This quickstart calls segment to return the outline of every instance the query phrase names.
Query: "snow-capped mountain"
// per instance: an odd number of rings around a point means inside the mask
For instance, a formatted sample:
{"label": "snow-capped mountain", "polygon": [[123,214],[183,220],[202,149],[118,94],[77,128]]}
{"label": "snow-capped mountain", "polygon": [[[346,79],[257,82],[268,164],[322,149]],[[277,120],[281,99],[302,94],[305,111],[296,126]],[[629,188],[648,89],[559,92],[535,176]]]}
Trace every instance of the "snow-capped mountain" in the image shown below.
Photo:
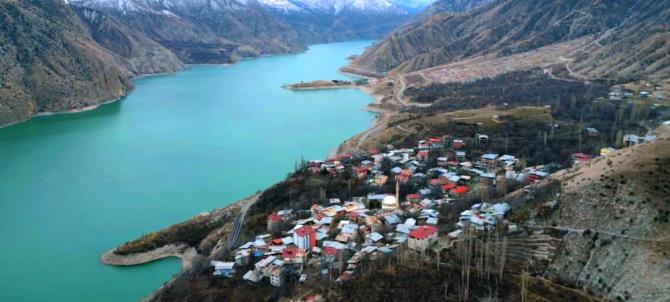
{"label": "snow-capped mountain", "polygon": [[[336,13],[340,13],[344,11],[375,12],[384,12],[388,11],[399,12],[402,10],[401,6],[390,0],[64,0],[75,5],[119,12],[133,12],[145,10],[150,10],[160,12],[166,10],[170,11],[174,10],[205,9],[216,11],[233,10],[253,7],[257,4],[267,8],[287,12],[291,11],[295,12],[309,10]],[[406,2],[423,2],[429,0],[409,0]],[[414,4],[407,7],[416,7],[416,4]]]}
{"label": "snow-capped mountain", "polygon": [[423,9],[429,6],[435,2],[437,0],[391,0],[391,2],[397,5],[414,9]]}
{"label": "snow-capped mountain", "polygon": [[66,0],[74,7],[92,9],[107,13],[171,50],[187,63],[211,63],[226,62],[240,58],[272,53],[292,52],[304,49],[308,44],[358,39],[373,39],[382,37],[410,18],[411,14],[408,10],[388,0]]}
{"label": "snow-capped mountain", "polygon": [[304,7],[315,10],[326,11],[336,13],[336,14],[345,11],[374,12],[399,11],[401,9],[387,0],[295,0],[291,1],[297,6]]}

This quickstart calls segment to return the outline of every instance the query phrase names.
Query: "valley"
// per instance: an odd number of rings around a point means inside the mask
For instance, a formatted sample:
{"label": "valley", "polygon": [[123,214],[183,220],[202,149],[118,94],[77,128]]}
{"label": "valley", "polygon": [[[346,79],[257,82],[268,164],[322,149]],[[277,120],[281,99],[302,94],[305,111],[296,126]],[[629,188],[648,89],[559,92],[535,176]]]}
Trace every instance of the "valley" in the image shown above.
{"label": "valley", "polygon": [[[668,178],[670,163],[670,22],[670,3],[663,1],[438,0],[434,1],[372,0],[86,0],[18,2],[0,0],[1,27],[0,61],[0,125],[13,125],[0,130],[0,155],[6,168],[0,171],[0,220],[9,226],[0,230],[13,244],[0,248],[0,253],[17,260],[1,273],[8,280],[28,280],[48,284],[34,292],[10,282],[0,287],[0,299],[38,301],[48,296],[57,300],[238,301],[664,301],[669,299],[670,208]],[[53,274],[61,267],[78,267],[77,272],[49,285],[45,278],[19,269],[29,262]],[[86,113],[42,117],[15,125],[32,117],[61,111]],[[37,244],[46,247],[21,253]]]}

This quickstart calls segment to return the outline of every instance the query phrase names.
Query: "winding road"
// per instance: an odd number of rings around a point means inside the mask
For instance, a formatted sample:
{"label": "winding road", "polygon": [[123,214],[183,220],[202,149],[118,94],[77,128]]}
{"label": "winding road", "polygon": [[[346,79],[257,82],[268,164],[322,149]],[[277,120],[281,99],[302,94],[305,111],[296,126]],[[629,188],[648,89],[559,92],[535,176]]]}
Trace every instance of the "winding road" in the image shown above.
{"label": "winding road", "polygon": [[238,216],[236,220],[233,228],[233,232],[230,237],[227,244],[228,249],[232,250],[236,246],[246,215],[250,207],[257,201],[261,194],[259,193],[253,196],[246,199],[243,203],[244,203]]}

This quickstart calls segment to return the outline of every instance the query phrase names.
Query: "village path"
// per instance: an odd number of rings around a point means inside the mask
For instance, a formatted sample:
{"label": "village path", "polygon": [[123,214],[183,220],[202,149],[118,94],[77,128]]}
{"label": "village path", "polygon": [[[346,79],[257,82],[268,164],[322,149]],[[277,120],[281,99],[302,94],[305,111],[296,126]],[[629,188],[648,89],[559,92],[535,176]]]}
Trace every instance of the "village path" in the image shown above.
{"label": "village path", "polygon": [[547,229],[552,229],[560,231],[569,232],[573,232],[583,234],[587,231],[589,231],[614,237],[629,239],[638,241],[661,242],[666,242],[670,241],[670,236],[666,236],[654,239],[650,238],[646,238],[638,236],[633,236],[614,233],[606,231],[591,229],[585,229],[565,227],[536,226],[530,226],[526,225],[526,227],[532,228]]}

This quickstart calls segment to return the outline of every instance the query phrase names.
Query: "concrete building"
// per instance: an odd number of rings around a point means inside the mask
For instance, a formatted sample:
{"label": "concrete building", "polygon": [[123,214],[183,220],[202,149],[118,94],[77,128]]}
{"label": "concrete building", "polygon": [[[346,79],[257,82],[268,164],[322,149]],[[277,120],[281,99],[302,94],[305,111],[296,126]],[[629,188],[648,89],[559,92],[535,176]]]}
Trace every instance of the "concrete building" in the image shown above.
{"label": "concrete building", "polygon": [[309,250],[315,246],[316,246],[316,231],[312,227],[308,226],[304,226],[295,230],[293,236],[293,243],[299,248],[305,250]]}
{"label": "concrete building", "polygon": [[409,233],[408,246],[409,249],[419,252],[422,252],[429,248],[432,244],[436,242],[438,238],[438,230],[436,227],[425,225],[416,228]]}

